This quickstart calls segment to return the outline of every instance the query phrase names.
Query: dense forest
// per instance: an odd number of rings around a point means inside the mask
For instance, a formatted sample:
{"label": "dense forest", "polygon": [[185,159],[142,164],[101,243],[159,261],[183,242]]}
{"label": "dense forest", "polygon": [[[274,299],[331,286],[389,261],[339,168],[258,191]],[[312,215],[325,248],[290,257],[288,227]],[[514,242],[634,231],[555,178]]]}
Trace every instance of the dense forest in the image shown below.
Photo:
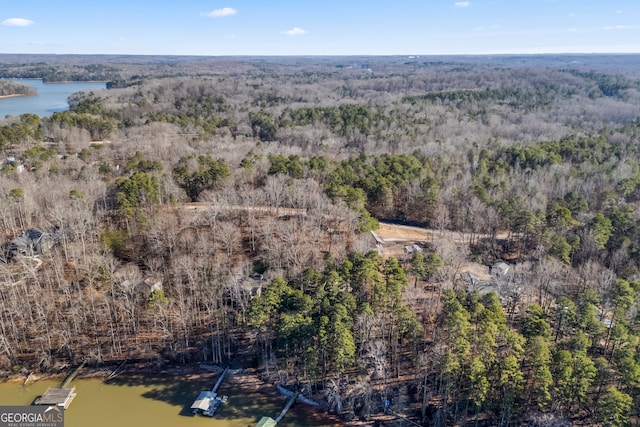
{"label": "dense forest", "polygon": [[[108,81],[106,90],[73,94],[69,110],[43,117],[30,114],[0,119],[0,329],[0,368],[6,373],[51,372],[69,364],[83,362],[98,367],[135,359],[152,365],[206,363],[255,367],[269,380],[295,382],[333,413],[365,420],[388,409],[420,425],[626,426],[640,424],[640,56],[585,56],[257,58],[34,56],[0,55],[0,77]],[[427,237],[399,243],[384,239],[382,228],[401,224],[419,227]]]}

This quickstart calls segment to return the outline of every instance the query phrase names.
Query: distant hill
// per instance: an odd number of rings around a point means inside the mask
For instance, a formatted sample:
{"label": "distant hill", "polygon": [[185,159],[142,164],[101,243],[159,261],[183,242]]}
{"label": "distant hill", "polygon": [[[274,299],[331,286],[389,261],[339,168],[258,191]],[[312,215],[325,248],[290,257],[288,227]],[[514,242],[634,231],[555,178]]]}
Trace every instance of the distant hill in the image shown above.
{"label": "distant hill", "polygon": [[111,87],[116,87],[138,83],[143,79],[219,74],[248,75],[260,75],[267,71],[279,74],[283,72],[325,72],[331,69],[365,70],[405,72],[409,70],[459,66],[458,71],[483,68],[498,69],[510,68],[521,69],[544,69],[551,68],[584,71],[613,72],[622,75],[634,74],[640,65],[640,54],[598,54],[510,55],[461,55],[329,56],[187,56],[165,55],[59,55],[37,54],[0,54],[0,78],[38,78],[48,82],[75,81],[100,81],[111,82]]}

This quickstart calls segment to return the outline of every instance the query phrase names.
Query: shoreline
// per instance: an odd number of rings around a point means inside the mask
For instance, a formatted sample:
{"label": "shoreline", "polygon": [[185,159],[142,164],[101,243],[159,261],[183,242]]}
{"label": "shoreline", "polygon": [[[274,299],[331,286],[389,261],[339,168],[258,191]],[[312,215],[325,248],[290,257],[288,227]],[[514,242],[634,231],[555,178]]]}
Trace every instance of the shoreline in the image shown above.
{"label": "shoreline", "polygon": [[[117,364],[101,367],[84,367],[76,376],[73,381],[87,379],[101,379],[106,382],[121,376],[160,376],[164,377],[168,376],[184,378],[190,380],[203,380],[217,377],[220,373],[201,367],[200,364],[180,366],[167,365],[162,367],[141,362],[132,362],[119,371],[121,365]],[[256,370],[251,367],[232,374],[227,381],[240,391],[257,392],[266,396],[282,396],[277,390],[275,384],[264,381]],[[0,382],[20,384],[24,386],[42,381],[54,381],[58,380],[61,384],[73,371],[73,366],[66,366],[56,372],[47,373],[23,372],[19,373],[3,372],[0,377]],[[303,412],[305,416],[323,420],[336,426],[353,427],[365,427],[372,426],[373,417],[371,422],[361,421],[349,421],[342,419],[337,415],[328,413],[325,409],[309,407],[302,405],[296,410]]]}
{"label": "shoreline", "polygon": [[39,94],[35,93],[37,94],[18,94],[4,95],[0,95],[0,99],[11,98],[19,97],[32,96],[36,96]]}

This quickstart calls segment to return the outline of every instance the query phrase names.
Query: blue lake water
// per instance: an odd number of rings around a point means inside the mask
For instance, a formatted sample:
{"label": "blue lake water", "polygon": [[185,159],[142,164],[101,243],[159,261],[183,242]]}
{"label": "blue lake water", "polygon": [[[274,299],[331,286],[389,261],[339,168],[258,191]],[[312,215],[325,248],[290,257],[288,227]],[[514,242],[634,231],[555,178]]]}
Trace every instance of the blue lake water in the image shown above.
{"label": "blue lake water", "polygon": [[81,91],[97,91],[106,89],[106,83],[102,82],[76,82],[54,83],[43,83],[42,80],[20,79],[14,80],[27,85],[34,86],[37,90],[38,96],[25,96],[5,98],[0,98],[0,118],[10,115],[17,116],[21,114],[32,113],[44,117],[49,116],[53,113],[67,110],[70,106],[67,102],[68,97],[72,94]]}

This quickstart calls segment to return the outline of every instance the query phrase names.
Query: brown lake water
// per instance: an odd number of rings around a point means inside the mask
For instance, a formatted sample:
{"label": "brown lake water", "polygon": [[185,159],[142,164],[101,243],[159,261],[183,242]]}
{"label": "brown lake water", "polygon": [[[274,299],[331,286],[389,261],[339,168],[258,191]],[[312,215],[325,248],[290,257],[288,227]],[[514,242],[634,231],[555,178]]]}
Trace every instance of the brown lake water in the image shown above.
{"label": "brown lake water", "polygon": [[[262,416],[276,417],[285,405],[285,399],[256,392],[234,389],[233,384],[222,384],[218,390],[218,395],[229,395],[228,401],[220,407],[215,417],[193,416],[189,408],[200,392],[212,388],[214,381],[187,380],[173,376],[166,377],[128,376],[123,374],[106,384],[102,379],[77,379],[70,385],[76,387],[77,395],[65,413],[65,427],[142,427],[146,426],[161,427],[253,427]],[[0,383],[0,405],[29,405],[49,387],[58,387],[61,381],[43,380],[24,386],[20,383]],[[297,403],[277,426],[282,427],[306,426],[321,427],[337,427],[337,424],[318,418],[301,408],[296,408]]]}

